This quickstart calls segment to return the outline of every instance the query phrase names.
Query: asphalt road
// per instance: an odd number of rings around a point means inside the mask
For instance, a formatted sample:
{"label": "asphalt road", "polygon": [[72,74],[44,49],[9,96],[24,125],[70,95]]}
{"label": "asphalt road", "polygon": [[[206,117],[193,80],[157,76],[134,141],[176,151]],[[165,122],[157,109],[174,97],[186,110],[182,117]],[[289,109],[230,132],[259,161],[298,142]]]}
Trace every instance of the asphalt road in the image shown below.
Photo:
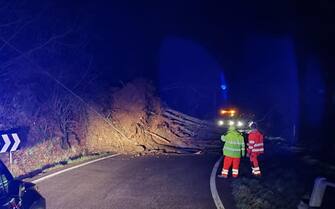
{"label": "asphalt road", "polygon": [[[209,209],[216,208],[211,195],[209,184],[212,168],[219,156],[215,155],[193,155],[191,156],[145,156],[141,157],[121,156],[107,159],[84,166],[58,175],[38,183],[39,190],[46,199],[48,209],[65,209],[69,208],[74,209],[143,209],[176,209],[180,208],[187,209]],[[219,182],[221,191],[222,200],[226,209],[232,208],[231,193],[229,186]]]}

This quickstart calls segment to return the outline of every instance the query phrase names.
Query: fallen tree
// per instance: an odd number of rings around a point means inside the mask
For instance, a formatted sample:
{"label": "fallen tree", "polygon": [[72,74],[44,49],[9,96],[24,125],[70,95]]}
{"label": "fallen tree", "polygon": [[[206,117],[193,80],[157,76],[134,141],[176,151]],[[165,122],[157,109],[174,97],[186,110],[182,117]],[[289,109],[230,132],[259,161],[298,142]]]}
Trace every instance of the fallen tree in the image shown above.
{"label": "fallen tree", "polygon": [[173,110],[162,104],[158,97],[154,96],[154,89],[144,80],[136,80],[111,93],[111,99],[108,104],[104,104],[108,107],[96,107],[99,109],[105,109],[104,118],[97,114],[91,113],[89,119],[87,145],[90,150],[109,151],[115,151],[127,153],[136,153],[140,152],[151,153],[184,153],[204,151],[219,148],[218,140],[212,140],[218,138],[220,132],[213,123],[192,117]]}

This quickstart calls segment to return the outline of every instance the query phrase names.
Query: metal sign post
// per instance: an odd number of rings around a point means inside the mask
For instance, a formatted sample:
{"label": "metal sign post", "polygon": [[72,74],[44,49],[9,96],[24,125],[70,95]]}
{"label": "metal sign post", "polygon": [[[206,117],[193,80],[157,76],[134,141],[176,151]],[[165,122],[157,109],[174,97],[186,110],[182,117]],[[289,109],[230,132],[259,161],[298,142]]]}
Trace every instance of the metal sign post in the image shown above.
{"label": "metal sign post", "polygon": [[9,154],[10,170],[12,171],[13,160],[12,151],[10,151]]}

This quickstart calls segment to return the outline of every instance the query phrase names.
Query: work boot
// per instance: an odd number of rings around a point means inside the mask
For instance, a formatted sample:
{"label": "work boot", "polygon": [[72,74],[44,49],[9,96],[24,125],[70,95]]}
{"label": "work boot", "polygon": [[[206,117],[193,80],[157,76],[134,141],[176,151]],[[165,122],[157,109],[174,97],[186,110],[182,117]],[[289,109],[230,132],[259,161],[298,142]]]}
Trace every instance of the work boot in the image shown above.
{"label": "work boot", "polygon": [[219,174],[218,177],[221,178],[228,178],[228,176],[227,175]]}
{"label": "work boot", "polygon": [[262,177],[261,174],[252,174],[253,177],[259,179]]}

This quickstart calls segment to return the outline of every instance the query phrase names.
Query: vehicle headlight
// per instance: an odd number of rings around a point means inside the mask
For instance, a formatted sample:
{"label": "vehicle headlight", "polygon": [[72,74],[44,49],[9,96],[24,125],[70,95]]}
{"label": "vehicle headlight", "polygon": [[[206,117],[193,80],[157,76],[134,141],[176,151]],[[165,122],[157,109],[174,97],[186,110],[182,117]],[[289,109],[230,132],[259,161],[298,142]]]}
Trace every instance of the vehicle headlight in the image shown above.
{"label": "vehicle headlight", "polygon": [[223,120],[219,120],[217,123],[218,126],[223,126],[224,125],[224,121]]}
{"label": "vehicle headlight", "polygon": [[228,124],[231,126],[235,124],[235,122],[231,120],[227,122],[229,123]]}
{"label": "vehicle headlight", "polygon": [[241,121],[237,121],[237,126],[240,127],[244,126],[244,123]]}

